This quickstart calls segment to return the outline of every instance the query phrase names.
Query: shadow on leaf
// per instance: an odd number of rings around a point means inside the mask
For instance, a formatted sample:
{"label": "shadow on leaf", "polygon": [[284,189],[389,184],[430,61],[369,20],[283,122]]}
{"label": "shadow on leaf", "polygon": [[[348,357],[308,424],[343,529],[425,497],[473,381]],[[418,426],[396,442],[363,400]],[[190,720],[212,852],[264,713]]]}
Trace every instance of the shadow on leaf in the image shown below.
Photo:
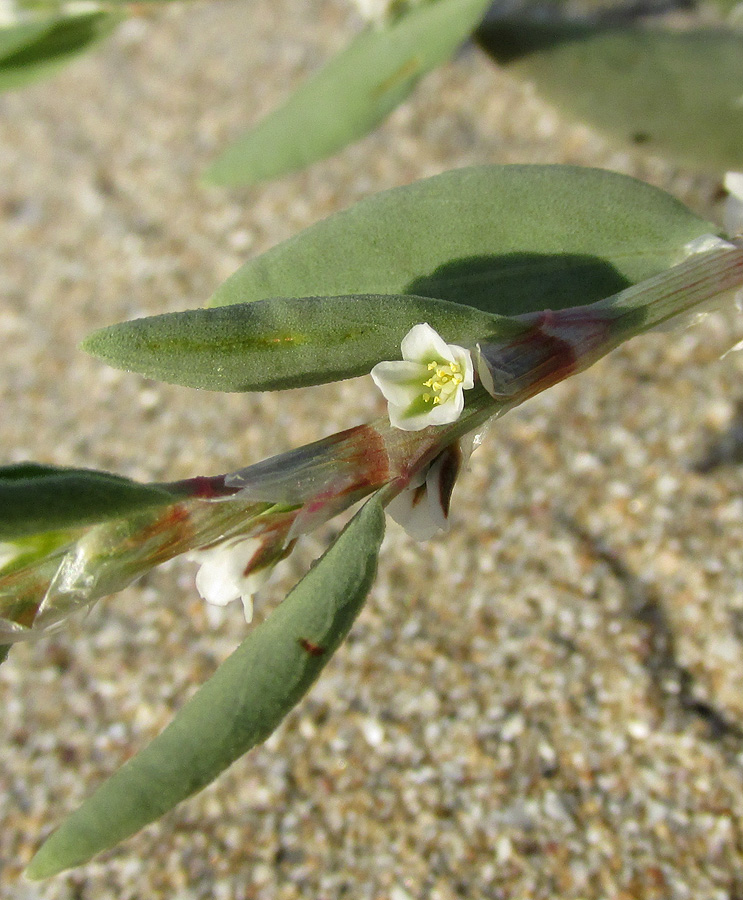
{"label": "shadow on leaf", "polygon": [[548,309],[558,309],[590,303],[607,297],[628,287],[630,282],[606,261],[589,255],[563,254],[512,253],[503,255],[475,256],[446,263],[427,275],[416,278],[404,287],[405,293],[435,298],[470,306],[492,314],[515,315]]}

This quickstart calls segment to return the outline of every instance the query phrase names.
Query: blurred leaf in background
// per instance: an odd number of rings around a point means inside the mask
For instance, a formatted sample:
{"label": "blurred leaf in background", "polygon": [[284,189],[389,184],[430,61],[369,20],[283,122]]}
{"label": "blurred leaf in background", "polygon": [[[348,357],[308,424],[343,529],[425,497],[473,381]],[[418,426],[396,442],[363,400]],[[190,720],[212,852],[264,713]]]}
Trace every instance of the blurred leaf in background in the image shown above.
{"label": "blurred leaf in background", "polygon": [[726,28],[696,28],[685,31],[664,30],[657,27],[595,25],[571,22],[540,22],[517,18],[487,21],[476,32],[476,40],[495,60],[519,77],[534,83],[539,93],[561,112],[627,144],[668,156],[698,168],[714,172],[743,169],[743,34]]}
{"label": "blurred leaf in background", "polygon": [[220,156],[205,173],[208,181],[223,185],[250,184],[302,168],[337,151],[369,132],[409,95],[421,77],[450,57],[476,26],[490,4],[490,0],[431,0],[412,7],[375,27],[369,26],[324,67],[299,86],[284,105],[270,113]]}
{"label": "blurred leaf in background", "polygon": [[75,15],[58,16],[31,22],[11,25],[0,28],[0,91],[18,88],[38,79],[54,74],[57,70],[110,34],[123,17],[119,11],[90,11]]}

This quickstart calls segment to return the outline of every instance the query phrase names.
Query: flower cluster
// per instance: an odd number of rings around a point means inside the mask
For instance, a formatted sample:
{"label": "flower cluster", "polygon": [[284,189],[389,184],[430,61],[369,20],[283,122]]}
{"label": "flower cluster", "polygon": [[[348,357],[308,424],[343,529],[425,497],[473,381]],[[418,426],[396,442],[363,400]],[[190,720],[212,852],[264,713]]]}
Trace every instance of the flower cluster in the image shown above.
{"label": "flower cluster", "polygon": [[[463,391],[474,387],[474,366],[469,350],[448,343],[426,322],[413,326],[401,343],[402,361],[379,362],[371,371],[372,378],[387,400],[391,426],[406,431],[420,431],[427,427],[449,424],[460,418],[464,408]],[[240,599],[248,622],[252,619],[254,594],[265,582],[278,555],[265,558],[260,540],[256,538],[220,542],[212,547],[191,552],[188,557],[201,565],[196,577],[196,587],[207,602],[221,606]],[[389,503],[388,512],[416,540],[425,540],[448,527],[449,504],[452,490],[463,460],[471,451],[472,442],[454,441],[418,472],[403,491]]]}
{"label": "flower cluster", "polygon": [[[470,439],[487,422],[557,382],[586,368],[624,339],[685,315],[740,288],[743,277],[743,237],[727,241],[705,235],[689,247],[687,258],[672,269],[593,305],[531,313],[512,319],[521,328],[478,342],[476,364],[468,349],[446,342],[428,323],[415,324],[401,342],[401,360],[378,362],[370,374],[388,402],[388,418],[354,427],[226,475],[203,476],[155,486],[165,498],[122,515],[0,542],[0,646],[53,628],[74,611],[118,591],[160,563],[186,553],[201,566],[195,580],[200,593],[210,604],[223,605],[241,599],[248,621],[252,616],[252,596],[276,563],[290,553],[295,540],[376,491],[389,514],[421,541],[447,527],[451,493],[462,465],[473,445]],[[729,173],[725,184],[743,211],[743,176]],[[475,366],[479,383],[465,405],[464,392],[475,386]],[[643,310],[642,327],[637,329],[637,310]]]}

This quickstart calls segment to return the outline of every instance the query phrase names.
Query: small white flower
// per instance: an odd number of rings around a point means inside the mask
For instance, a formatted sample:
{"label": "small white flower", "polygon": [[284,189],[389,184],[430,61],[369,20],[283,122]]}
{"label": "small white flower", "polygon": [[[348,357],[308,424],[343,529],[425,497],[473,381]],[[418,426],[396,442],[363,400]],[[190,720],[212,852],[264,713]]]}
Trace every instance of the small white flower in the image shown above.
{"label": "small white flower", "polygon": [[388,13],[390,4],[388,0],[355,0],[355,5],[363,19],[370,22],[381,23],[386,17]]}
{"label": "small white flower", "polygon": [[0,542],[0,570],[2,570],[16,559],[24,551],[18,546],[10,542]]}
{"label": "small white flower", "polygon": [[388,504],[387,511],[394,520],[403,527],[412,538],[419,541],[428,540],[440,531],[447,531],[449,527],[449,513],[451,496],[457,477],[476,446],[480,444],[481,434],[465,436],[444,449],[436,458],[413,479],[409,485]]}
{"label": "small white flower", "polygon": [[0,0],[0,28],[11,27],[20,23],[26,18],[22,9],[15,0]]}
{"label": "small white flower", "polygon": [[421,0],[352,0],[362,18],[378,27],[382,26],[399,15],[421,2]]}
{"label": "small white flower", "polygon": [[387,401],[390,421],[393,426],[406,431],[416,431],[432,425],[448,424],[457,420],[464,409],[463,391],[474,387],[474,370],[470,352],[464,348],[446,343],[430,325],[423,323],[413,327],[401,343],[402,361],[381,362],[372,369],[371,376]]}
{"label": "small white flower", "polygon": [[253,572],[253,566],[256,556],[261,550],[262,542],[254,537],[233,542],[227,542],[206,550],[194,551],[188,554],[187,558],[201,564],[195,580],[197,589],[204,600],[214,605],[224,606],[238,599],[242,600],[246,622],[251,623],[253,615],[253,596],[266,581],[271,571],[270,567],[263,567]]}
{"label": "small white flower", "polygon": [[69,0],[62,8],[64,15],[72,17],[76,16],[80,16],[99,11],[103,8],[101,3],[91,0]]}
{"label": "small white flower", "polygon": [[419,474],[414,481],[388,504],[387,511],[393,520],[403,527],[410,537],[418,541],[426,541],[433,537],[438,531],[448,531],[448,505],[445,510],[440,498],[439,483],[442,465],[441,456],[432,463],[430,467]]}
{"label": "small white flower", "polygon": [[728,194],[724,208],[724,227],[729,235],[743,234],[743,172],[727,172],[724,179],[724,186]]}

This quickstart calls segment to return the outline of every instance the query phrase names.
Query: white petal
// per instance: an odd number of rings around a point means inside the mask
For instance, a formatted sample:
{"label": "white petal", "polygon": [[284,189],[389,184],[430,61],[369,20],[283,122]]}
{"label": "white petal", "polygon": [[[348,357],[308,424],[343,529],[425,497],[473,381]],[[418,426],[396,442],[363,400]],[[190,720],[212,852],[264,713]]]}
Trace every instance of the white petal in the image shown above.
{"label": "white petal", "polygon": [[[261,543],[256,539],[246,539],[235,543],[226,543],[207,550],[192,552],[188,557],[201,564],[195,580],[200,595],[208,602],[215,605],[222,606],[241,598],[246,609],[246,618],[249,611],[246,605],[246,597],[249,601],[257,587],[256,576],[263,573],[245,573]],[[252,606],[250,610],[252,616]]]}
{"label": "white petal", "polygon": [[[471,440],[464,439],[465,447],[455,445],[443,451],[431,464],[425,474],[425,485],[417,478],[407,489],[403,491],[388,505],[387,510],[393,519],[405,528],[408,534],[416,540],[422,541],[430,539],[438,532],[449,530],[448,503],[453,486],[451,464],[455,466],[453,473],[455,479],[464,460],[471,453]],[[452,452],[456,454],[455,460],[451,456]]]}
{"label": "white petal", "polygon": [[10,27],[22,22],[27,16],[14,0],[0,0],[0,27]]}
{"label": "white petal", "polygon": [[743,233],[743,173],[737,172],[729,172],[725,174],[724,185],[729,194],[725,201],[723,212],[724,226],[727,233],[733,235]]}
{"label": "white petal", "polygon": [[273,567],[269,565],[252,572],[247,576],[243,578],[241,598],[246,623],[251,624],[254,612],[254,600],[265,585],[266,585],[274,571]]}
{"label": "white petal", "polygon": [[724,179],[724,185],[725,189],[730,195],[743,202],[743,172],[726,172]]}
{"label": "white petal", "polygon": [[447,528],[447,520],[440,506],[425,485],[415,489],[409,488],[403,491],[389,503],[386,509],[395,522],[401,525],[414,540],[423,541],[430,539],[438,532]]}
{"label": "white petal", "polygon": [[407,431],[418,431],[430,426],[436,426],[453,423],[460,417],[464,407],[464,399],[461,385],[445,402],[433,406],[420,413],[410,414],[410,404],[403,405],[388,403],[388,410],[390,421],[393,427]]}
{"label": "white petal", "polygon": [[427,415],[427,425],[441,425],[453,423],[459,419],[464,408],[464,399],[463,392],[460,386],[446,401],[433,407]]}
{"label": "white petal", "polygon": [[407,360],[387,361],[378,363],[372,368],[371,373],[373,379],[380,389],[389,382],[396,384],[420,383],[421,378],[427,378],[428,369],[426,364],[419,362]]}
{"label": "white petal", "polygon": [[393,427],[406,431],[418,431],[428,427],[429,423],[428,419],[429,413],[425,412],[413,415],[408,415],[409,405],[401,406],[393,404],[389,404],[388,411],[390,422]]}
{"label": "white petal", "polygon": [[393,427],[400,430],[412,432],[425,429],[428,425],[427,413],[412,415],[407,414],[408,407],[401,407],[390,405],[388,410],[390,422]]}
{"label": "white petal", "polygon": [[461,387],[466,390],[474,388],[474,366],[472,356],[469,350],[455,345],[449,345],[455,361],[461,367],[463,375],[463,380]]}
{"label": "white petal", "polygon": [[445,403],[434,406],[422,412],[411,414],[409,406],[403,407],[390,404],[388,410],[391,424],[398,429],[408,431],[418,431],[428,427],[449,424],[457,420],[460,416],[464,406],[464,402],[461,390]]}
{"label": "white petal", "polygon": [[481,384],[490,395],[496,399],[502,398],[502,392],[503,388],[500,384],[496,386],[491,369],[481,349],[480,343],[476,345],[476,362],[478,374]]}
{"label": "white petal", "polygon": [[426,365],[430,362],[435,360],[439,361],[454,362],[454,358],[448,344],[443,339],[428,323],[422,323],[414,326],[403,339],[401,343],[401,349],[404,360],[422,363]]}
{"label": "white petal", "polygon": [[356,6],[361,16],[367,21],[379,24],[383,23],[388,14],[391,3],[390,0],[354,0]]}
{"label": "white petal", "polygon": [[10,542],[0,542],[0,571],[8,565],[23,552],[21,548]]}
{"label": "white petal", "polygon": [[388,402],[404,407],[410,405],[421,393],[423,389],[423,383],[428,376],[428,370],[426,366],[420,363],[408,361],[379,362],[371,371],[372,379]]}
{"label": "white petal", "polygon": [[731,195],[725,201],[723,212],[723,220],[724,227],[727,233],[732,236],[743,233],[743,201]]}
{"label": "white petal", "polygon": [[208,602],[215,605],[224,606],[240,597],[240,586],[234,578],[226,565],[217,558],[210,560],[206,559],[201,565],[196,577],[195,582],[200,595]]}
{"label": "white petal", "polygon": [[253,598],[253,593],[248,594],[244,594],[240,597],[243,605],[244,617],[247,624],[251,624],[254,615]]}

